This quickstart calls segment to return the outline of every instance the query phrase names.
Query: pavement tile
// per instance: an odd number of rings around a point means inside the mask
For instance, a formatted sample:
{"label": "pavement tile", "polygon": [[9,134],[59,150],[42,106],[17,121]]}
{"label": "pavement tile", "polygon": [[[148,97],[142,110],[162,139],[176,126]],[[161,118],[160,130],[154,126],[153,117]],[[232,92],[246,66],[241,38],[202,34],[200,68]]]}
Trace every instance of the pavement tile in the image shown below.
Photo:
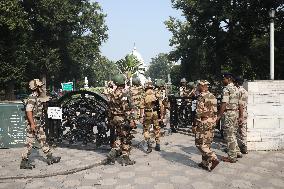
{"label": "pavement tile", "polygon": [[274,186],[278,187],[282,187],[283,189],[284,185],[284,180],[283,179],[275,178],[272,178],[268,179],[268,182],[272,184]]}
{"label": "pavement tile", "polygon": [[209,183],[211,182],[201,181],[197,181],[199,182],[194,182],[190,184],[192,185],[194,189],[213,189],[214,188],[213,184]]}
{"label": "pavement tile", "polygon": [[156,189],[175,189],[174,185],[170,183],[157,183],[159,184],[155,184],[154,187]]}
{"label": "pavement tile", "polygon": [[[100,166],[66,175],[48,176],[48,174],[55,174],[58,172],[64,172],[68,170],[81,168],[88,165],[92,165],[106,157],[107,150],[93,148],[92,145],[80,149],[64,148],[59,147],[55,149],[54,155],[62,156],[62,160],[60,163],[48,166],[44,160],[42,152],[33,149],[32,159],[36,165],[36,168],[32,170],[19,170],[21,148],[9,149],[0,149],[0,189],[8,189],[12,188],[23,189],[21,188],[29,189],[36,188],[40,189],[53,188],[67,189],[71,188],[86,189],[157,189],[161,188],[166,189],[207,189],[214,188],[223,189],[232,188],[245,189],[249,188],[258,189],[279,189],[284,187],[284,151],[250,152],[234,164],[222,162],[211,172],[206,171],[196,166],[201,160],[201,156],[194,144],[194,140],[192,136],[185,135],[177,133],[162,138],[162,151],[158,152],[154,151],[150,154],[146,154],[138,144],[143,139],[143,135],[137,135],[134,143],[138,145],[132,148],[131,157],[137,164],[130,166],[122,166],[116,162],[115,165]],[[39,176],[47,174],[47,178],[6,180],[1,180],[2,177],[13,176]],[[223,148],[222,143],[213,143],[213,149],[219,157],[226,154],[219,149]]]}

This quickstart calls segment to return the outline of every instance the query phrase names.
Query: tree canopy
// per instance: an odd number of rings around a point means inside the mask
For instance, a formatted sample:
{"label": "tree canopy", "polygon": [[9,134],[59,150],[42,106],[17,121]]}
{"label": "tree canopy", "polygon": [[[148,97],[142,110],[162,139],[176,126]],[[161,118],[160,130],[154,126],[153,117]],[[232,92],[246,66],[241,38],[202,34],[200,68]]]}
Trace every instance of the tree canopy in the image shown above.
{"label": "tree canopy", "polygon": [[276,11],[275,26],[275,79],[284,79],[284,42],[284,4],[282,0],[266,1],[253,0],[249,1],[235,0],[230,1],[222,0],[172,0],[172,4],[175,9],[181,10],[185,20],[181,20],[171,17],[165,23],[167,27],[173,36],[170,41],[170,45],[175,48],[169,55],[170,59],[174,61],[181,60],[181,72],[190,80],[196,80],[202,78],[215,80],[220,76],[221,72],[228,71],[241,76],[247,79],[269,79],[269,22],[270,24],[269,12],[273,7]]}
{"label": "tree canopy", "polygon": [[123,59],[121,59],[118,61],[116,63],[117,68],[121,74],[124,74],[128,78],[132,77],[135,73],[138,73],[140,68],[138,67],[142,65],[142,63],[132,54],[128,54],[130,55],[126,55]]}
{"label": "tree canopy", "polygon": [[153,81],[157,79],[164,79],[166,82],[168,78],[168,74],[170,74],[171,67],[173,66],[173,62],[168,59],[168,55],[164,53],[161,53],[156,56],[157,57],[152,58],[148,69],[146,73],[146,75],[150,77]]}
{"label": "tree canopy", "polygon": [[96,74],[89,69],[96,65],[101,64],[106,61],[101,61],[100,48],[101,44],[107,39],[107,28],[105,24],[105,16],[97,2],[92,3],[87,0],[8,0],[0,2],[0,30],[1,34],[0,39],[0,83],[1,87],[6,88],[12,84],[18,84],[22,81],[27,81],[34,78],[51,77],[56,81],[64,81],[82,79],[85,75],[91,78]]}

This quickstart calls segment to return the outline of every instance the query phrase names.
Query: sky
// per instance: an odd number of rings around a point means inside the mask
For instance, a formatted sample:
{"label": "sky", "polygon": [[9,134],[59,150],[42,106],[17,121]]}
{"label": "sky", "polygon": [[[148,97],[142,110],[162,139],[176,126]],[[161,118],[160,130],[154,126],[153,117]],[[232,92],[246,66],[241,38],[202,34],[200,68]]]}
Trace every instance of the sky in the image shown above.
{"label": "sky", "polygon": [[164,21],[168,20],[169,16],[172,16],[177,18],[181,18],[181,12],[172,8],[171,0],[91,0],[99,2],[103,10],[103,13],[107,14],[106,21],[109,30],[107,32],[109,37],[106,43],[103,44],[101,48],[102,54],[111,60],[116,61],[121,59],[131,52],[135,44],[137,50],[142,56],[146,64],[149,64],[152,58],[156,57],[160,53],[167,53],[173,48],[169,46],[169,40],[172,36],[165,26]]}

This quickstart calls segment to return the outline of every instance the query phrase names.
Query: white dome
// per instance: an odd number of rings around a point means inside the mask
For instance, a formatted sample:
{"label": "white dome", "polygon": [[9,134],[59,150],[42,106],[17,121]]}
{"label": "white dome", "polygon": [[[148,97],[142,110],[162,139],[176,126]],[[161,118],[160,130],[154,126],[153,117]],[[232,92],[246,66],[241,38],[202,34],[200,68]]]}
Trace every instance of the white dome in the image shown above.
{"label": "white dome", "polygon": [[131,54],[136,57],[139,62],[143,65],[144,65],[144,60],[141,55],[137,50],[135,46],[134,47],[131,53]]}
{"label": "white dome", "polygon": [[139,69],[138,73],[136,73],[138,76],[140,80],[142,85],[144,85],[147,79],[146,79],[145,75],[144,75],[147,68],[145,64],[144,60],[141,55],[137,50],[135,46],[134,47],[131,53],[131,54],[137,58],[137,60],[142,64],[139,67],[140,71]]}

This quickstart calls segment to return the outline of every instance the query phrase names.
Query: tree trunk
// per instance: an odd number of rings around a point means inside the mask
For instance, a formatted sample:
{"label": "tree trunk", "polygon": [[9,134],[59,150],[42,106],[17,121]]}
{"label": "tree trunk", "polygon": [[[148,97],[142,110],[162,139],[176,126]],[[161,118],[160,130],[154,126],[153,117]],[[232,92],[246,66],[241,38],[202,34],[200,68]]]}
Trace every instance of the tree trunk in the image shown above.
{"label": "tree trunk", "polygon": [[9,81],[8,80],[7,85],[5,91],[5,100],[7,100],[12,101],[16,99],[15,96],[14,91],[15,85],[15,81],[13,80]]}
{"label": "tree trunk", "polygon": [[47,85],[46,81],[47,79],[46,78],[46,74],[42,74],[41,79],[41,80],[44,84],[42,88],[43,90],[42,95],[41,93],[41,97],[46,97],[47,96],[47,92],[46,83]]}

